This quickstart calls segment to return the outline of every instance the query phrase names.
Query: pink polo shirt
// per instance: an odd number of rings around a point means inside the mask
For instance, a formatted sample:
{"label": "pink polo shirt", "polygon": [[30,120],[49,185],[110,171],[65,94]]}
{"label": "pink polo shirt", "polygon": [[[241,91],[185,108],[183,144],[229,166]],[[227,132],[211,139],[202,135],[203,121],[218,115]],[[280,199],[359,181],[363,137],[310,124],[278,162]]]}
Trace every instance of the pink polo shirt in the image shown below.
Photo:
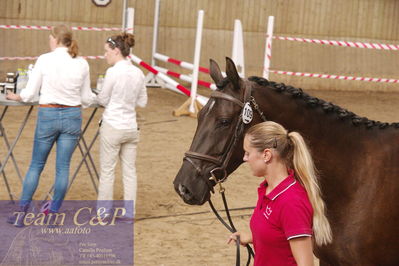
{"label": "pink polo shirt", "polygon": [[313,209],[307,195],[306,191],[303,187],[294,177],[294,172],[290,169],[289,176],[285,179],[267,195],[265,195],[267,185],[267,181],[263,181],[258,189],[258,201],[251,218],[250,225],[252,233],[255,252],[255,259],[254,266],[259,266],[270,265],[274,266],[283,265],[297,265],[290,248],[289,240],[296,237],[307,237],[312,236],[312,229]]}

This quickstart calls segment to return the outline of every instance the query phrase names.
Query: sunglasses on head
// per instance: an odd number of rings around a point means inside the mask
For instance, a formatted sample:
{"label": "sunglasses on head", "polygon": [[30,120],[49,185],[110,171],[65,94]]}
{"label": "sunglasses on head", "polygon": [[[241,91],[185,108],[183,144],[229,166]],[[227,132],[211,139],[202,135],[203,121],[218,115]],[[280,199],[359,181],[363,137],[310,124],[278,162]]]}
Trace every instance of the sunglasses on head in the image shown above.
{"label": "sunglasses on head", "polygon": [[108,38],[107,41],[109,43],[113,45],[113,47],[116,47],[116,43],[113,39],[112,41],[112,38]]}

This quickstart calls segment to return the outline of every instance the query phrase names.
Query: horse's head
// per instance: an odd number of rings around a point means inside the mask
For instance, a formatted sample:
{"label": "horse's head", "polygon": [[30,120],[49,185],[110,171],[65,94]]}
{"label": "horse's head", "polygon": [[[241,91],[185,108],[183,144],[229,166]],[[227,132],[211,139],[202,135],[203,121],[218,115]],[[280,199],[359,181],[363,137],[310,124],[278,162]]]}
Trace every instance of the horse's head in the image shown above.
{"label": "horse's head", "polygon": [[[244,128],[243,115],[244,103],[249,101],[251,91],[248,82],[240,78],[233,62],[230,58],[226,58],[226,78],[223,77],[217,63],[210,59],[210,74],[219,89],[212,93],[209,101],[198,114],[198,124],[194,138],[189,151],[185,153],[183,163],[174,181],[174,186],[176,191],[186,203],[202,205],[209,199],[211,192],[217,181],[222,181],[242,163],[243,153],[242,145]],[[246,123],[252,119],[252,110],[244,116]]]}

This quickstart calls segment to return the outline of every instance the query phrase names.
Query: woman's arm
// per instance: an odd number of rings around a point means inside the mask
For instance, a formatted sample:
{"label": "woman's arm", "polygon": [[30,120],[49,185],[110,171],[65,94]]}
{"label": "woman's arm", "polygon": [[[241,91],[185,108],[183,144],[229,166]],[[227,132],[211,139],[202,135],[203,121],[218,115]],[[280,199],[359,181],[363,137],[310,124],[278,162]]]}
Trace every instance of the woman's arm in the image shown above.
{"label": "woman's arm", "polygon": [[89,66],[86,61],[85,63],[86,65],[86,69],[85,69],[83,86],[81,90],[81,99],[82,107],[84,108],[88,107],[95,102],[96,96],[91,90],[90,83],[90,77]]}
{"label": "woman's arm", "polygon": [[26,102],[30,102],[34,100],[35,96],[39,95],[39,91],[41,87],[42,83],[42,68],[46,67],[46,59],[47,61],[49,60],[43,57],[41,55],[36,62],[34,68],[33,68],[26,86],[27,87],[21,90],[20,95],[19,95],[21,99],[20,101]]}
{"label": "woman's arm", "polygon": [[97,96],[97,103],[105,107],[107,106],[110,100],[112,93],[113,87],[116,82],[116,76],[115,78],[112,71],[110,67],[106,73],[104,80],[103,87],[100,92]]}
{"label": "woman's arm", "polygon": [[298,265],[299,266],[313,266],[314,264],[313,252],[312,243],[311,237],[296,237],[298,238],[293,238],[289,240],[290,247],[294,257]]}
{"label": "woman's arm", "polygon": [[136,103],[138,107],[145,107],[147,103],[148,96],[147,95],[147,91],[146,89],[144,75],[142,75],[142,79],[139,83],[139,88],[138,86],[139,91]]}

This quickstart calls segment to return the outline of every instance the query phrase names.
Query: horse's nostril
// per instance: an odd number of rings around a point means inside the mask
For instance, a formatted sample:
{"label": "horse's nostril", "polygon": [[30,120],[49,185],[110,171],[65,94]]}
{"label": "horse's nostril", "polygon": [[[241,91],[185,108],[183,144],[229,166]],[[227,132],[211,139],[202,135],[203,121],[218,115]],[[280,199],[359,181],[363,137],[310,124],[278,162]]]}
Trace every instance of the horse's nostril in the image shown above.
{"label": "horse's nostril", "polygon": [[178,189],[181,196],[186,199],[190,200],[192,198],[192,194],[191,193],[184,185],[180,184],[179,183]]}
{"label": "horse's nostril", "polygon": [[187,189],[186,187],[180,184],[179,185],[178,187],[180,195],[182,196],[186,194],[188,190]]}

